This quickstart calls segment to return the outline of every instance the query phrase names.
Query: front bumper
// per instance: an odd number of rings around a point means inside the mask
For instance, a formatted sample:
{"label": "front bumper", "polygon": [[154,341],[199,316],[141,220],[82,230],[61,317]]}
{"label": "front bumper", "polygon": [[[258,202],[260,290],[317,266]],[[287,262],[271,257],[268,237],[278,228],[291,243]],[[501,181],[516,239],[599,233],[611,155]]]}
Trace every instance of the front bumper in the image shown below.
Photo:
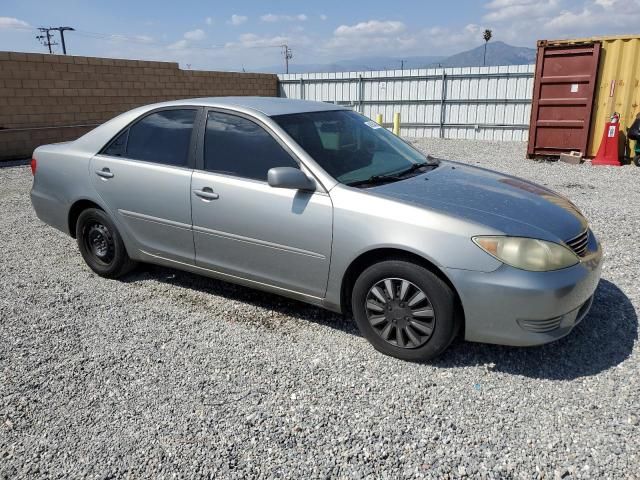
{"label": "front bumper", "polygon": [[505,265],[490,273],[453,269],[446,269],[447,274],[458,292],[465,313],[465,339],[469,341],[519,346],[533,346],[551,342],[567,335],[587,315],[600,279],[602,264],[602,249],[592,234],[587,255],[575,266],[553,272],[528,272]]}

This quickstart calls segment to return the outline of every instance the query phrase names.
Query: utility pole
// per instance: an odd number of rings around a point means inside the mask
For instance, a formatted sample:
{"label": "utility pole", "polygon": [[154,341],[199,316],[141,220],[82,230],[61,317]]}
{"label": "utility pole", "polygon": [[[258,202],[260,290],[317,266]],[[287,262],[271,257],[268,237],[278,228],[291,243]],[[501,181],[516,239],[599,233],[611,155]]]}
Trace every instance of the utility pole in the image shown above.
{"label": "utility pole", "polygon": [[75,31],[75,29],[71,27],[66,26],[64,27],[59,27],[51,28],[51,30],[55,30],[59,31],[61,39],[61,43],[63,51],[64,56],[65,55],[67,54],[65,41],[64,34],[65,31]]}
{"label": "utility pole", "polygon": [[289,74],[289,61],[292,57],[293,59],[292,50],[285,44],[281,45],[282,49],[282,52],[284,56],[285,64],[285,73]]}
{"label": "utility pole", "polygon": [[52,46],[57,45],[57,43],[51,40],[52,36],[51,32],[52,28],[48,27],[41,27],[37,29],[43,34],[36,36],[36,37],[44,46],[48,47],[49,53],[52,54]]}
{"label": "utility pole", "polygon": [[404,70],[404,60],[399,61],[401,62],[401,70]]}
{"label": "utility pole", "polygon": [[47,46],[50,54],[53,54],[52,46],[59,44],[52,40],[53,35],[50,33],[53,31],[57,31],[60,33],[61,43],[64,56],[67,54],[65,41],[64,34],[65,31],[75,31],[75,29],[71,27],[65,26],[59,27],[39,27],[38,30],[43,33],[35,37],[44,45]]}

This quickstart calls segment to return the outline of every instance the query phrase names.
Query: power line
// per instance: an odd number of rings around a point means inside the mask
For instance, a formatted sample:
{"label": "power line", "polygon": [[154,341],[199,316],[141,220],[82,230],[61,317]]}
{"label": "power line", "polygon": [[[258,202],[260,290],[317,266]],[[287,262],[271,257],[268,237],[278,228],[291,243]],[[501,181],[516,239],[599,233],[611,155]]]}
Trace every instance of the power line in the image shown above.
{"label": "power line", "polygon": [[[72,27],[44,27],[36,28],[29,26],[16,26],[15,29],[29,31],[39,31],[43,34],[36,37],[39,40],[49,49],[49,53],[53,53],[52,47],[59,44],[52,40],[51,31],[59,31],[63,50],[66,55],[66,47],[64,35],[64,31],[74,31],[75,35],[89,38],[118,40],[122,41],[172,49],[172,47],[176,48],[176,42],[170,43],[156,41],[151,38],[140,35],[128,35],[112,33],[105,33],[79,30]],[[260,44],[257,42],[253,44],[233,43],[203,45],[188,43],[179,48],[198,50],[211,51],[218,51],[222,49],[258,49],[281,48],[285,61],[285,69],[288,74],[288,64],[290,59],[293,58],[292,50],[287,44]]]}
{"label": "power line", "polygon": [[[175,42],[170,43],[164,42],[158,42],[143,36],[135,36],[120,34],[111,34],[94,32],[79,30],[75,30],[76,35],[99,39],[107,39],[118,40],[147,45],[166,47],[171,47],[175,45]],[[281,48],[282,44],[252,45],[245,45],[233,43],[205,45],[194,44],[189,44],[184,48],[203,50],[215,50],[235,48],[244,48],[248,49],[261,48]]]}

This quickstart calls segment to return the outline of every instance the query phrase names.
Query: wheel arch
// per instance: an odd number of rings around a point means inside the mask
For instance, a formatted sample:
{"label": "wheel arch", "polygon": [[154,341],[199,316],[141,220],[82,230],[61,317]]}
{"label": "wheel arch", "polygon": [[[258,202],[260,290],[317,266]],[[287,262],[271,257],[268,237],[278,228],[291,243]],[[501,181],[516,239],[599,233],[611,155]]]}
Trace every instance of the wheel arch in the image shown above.
{"label": "wheel arch", "polygon": [[72,204],[69,210],[68,217],[68,227],[69,233],[72,238],[76,238],[76,227],[77,221],[81,213],[85,210],[89,208],[95,208],[104,211],[106,210],[94,201],[84,198],[76,201]]}
{"label": "wheel arch", "polygon": [[367,268],[373,264],[388,260],[402,260],[419,265],[433,273],[449,286],[454,294],[455,298],[455,313],[459,316],[460,328],[464,333],[465,325],[465,316],[463,307],[460,296],[455,286],[443,271],[434,263],[428,259],[411,251],[391,247],[377,248],[362,253],[349,264],[342,278],[340,293],[341,311],[346,314],[351,313],[351,292],[354,284],[359,275]]}

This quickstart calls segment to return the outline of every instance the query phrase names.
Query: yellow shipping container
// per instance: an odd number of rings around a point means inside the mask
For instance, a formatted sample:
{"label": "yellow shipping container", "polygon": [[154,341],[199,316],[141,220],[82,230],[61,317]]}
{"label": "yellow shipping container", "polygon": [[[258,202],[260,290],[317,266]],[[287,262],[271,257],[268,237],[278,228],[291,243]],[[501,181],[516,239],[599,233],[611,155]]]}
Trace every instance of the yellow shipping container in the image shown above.
{"label": "yellow shipping container", "polygon": [[589,38],[551,41],[548,44],[555,45],[594,42],[601,42],[601,54],[592,113],[592,119],[588,150],[586,155],[591,157],[595,156],[601,141],[605,123],[608,122],[613,112],[620,113],[621,132],[625,133],[640,111],[640,35],[623,35],[619,36],[598,36]]}

